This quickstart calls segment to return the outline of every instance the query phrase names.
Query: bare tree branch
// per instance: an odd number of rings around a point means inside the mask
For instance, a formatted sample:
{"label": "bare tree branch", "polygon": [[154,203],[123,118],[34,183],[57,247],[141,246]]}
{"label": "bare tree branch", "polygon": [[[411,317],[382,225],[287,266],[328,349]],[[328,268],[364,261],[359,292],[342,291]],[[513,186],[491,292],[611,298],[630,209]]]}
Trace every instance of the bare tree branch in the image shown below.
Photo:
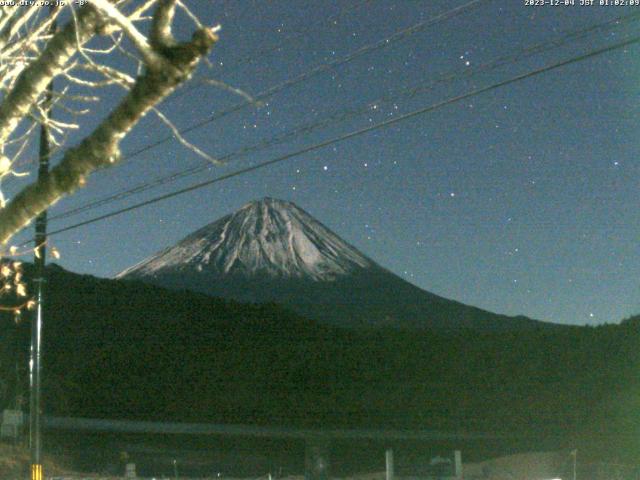
{"label": "bare tree branch", "polygon": [[202,158],[216,165],[222,165],[225,164],[202,150],[195,145],[190,142],[182,135],[177,127],[172,123],[170,119],[159,110],[155,106],[152,110],[165,125],[170,129],[172,133],[179,142],[184,146]]}
{"label": "bare tree branch", "polygon": [[21,120],[26,117],[33,106],[55,76],[63,72],[65,65],[78,49],[77,38],[82,43],[88,41],[95,33],[102,20],[100,15],[92,6],[86,5],[80,9],[77,22],[69,22],[65,28],[53,37],[42,54],[22,71],[13,87],[0,106],[0,144],[5,142],[13,132]]}
{"label": "bare tree branch", "polygon": [[[196,30],[191,41],[179,44],[172,44],[170,24],[165,28],[167,18],[171,18],[175,3],[171,0],[162,0],[154,15],[154,24],[162,27],[151,44],[161,61],[145,66],[143,73],[137,78],[130,91],[102,123],[76,147],[68,150],[62,160],[53,168],[48,176],[27,186],[0,211],[0,243],[4,244],[17,232],[29,223],[34,217],[64,196],[71,193],[84,184],[89,173],[118,161],[120,142],[145,114],[173,91],[177,86],[190,77],[198,63],[210,50],[217,40],[216,29],[203,28]],[[48,75],[37,70],[34,74],[38,85],[46,78],[45,85],[52,76],[52,72],[59,73],[71,54],[76,48],[75,30],[67,26],[65,35],[56,35],[47,48],[49,52],[45,65]],[[4,131],[20,120],[19,112],[25,115],[37,98],[36,88],[29,85],[22,85],[31,94],[23,93],[30,100],[14,101],[15,106],[3,115],[0,106],[0,143]],[[95,27],[99,21],[94,9],[85,9],[78,17],[78,26],[83,30],[81,39],[88,38],[92,29],[87,26]]]}
{"label": "bare tree branch", "polygon": [[90,2],[104,14],[108,18],[117,24],[124,32],[128,36],[142,56],[147,65],[150,66],[157,63],[162,63],[158,55],[151,47],[147,39],[135,26],[131,20],[124,15],[108,0],[90,0]]}
{"label": "bare tree branch", "polygon": [[150,41],[154,48],[159,50],[165,48],[174,46],[176,42],[173,37],[171,27],[175,12],[176,0],[160,0],[155,14],[152,21],[150,36]]}

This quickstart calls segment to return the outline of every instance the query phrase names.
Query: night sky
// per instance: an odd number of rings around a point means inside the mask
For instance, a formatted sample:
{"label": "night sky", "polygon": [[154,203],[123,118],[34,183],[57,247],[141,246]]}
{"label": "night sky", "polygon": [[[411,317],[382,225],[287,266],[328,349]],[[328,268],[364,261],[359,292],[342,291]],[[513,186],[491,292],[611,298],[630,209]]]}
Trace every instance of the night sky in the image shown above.
{"label": "night sky", "polygon": [[[293,201],[374,260],[427,291],[499,313],[520,314],[549,321],[576,324],[615,322],[640,311],[638,241],[640,237],[638,210],[640,167],[640,46],[634,44],[453,103],[396,124],[180,196],[54,236],[51,241],[62,253],[61,265],[73,271],[109,277],[252,200],[267,196]],[[218,158],[307,124],[319,125],[280,144],[269,146],[181,179],[72,216],[52,220],[49,229],[54,230],[341,135],[640,35],[640,7],[564,6],[526,6],[524,0],[481,1],[446,20],[428,22],[469,0],[221,1],[192,0],[187,2],[205,24],[221,23],[220,41],[210,58],[212,67],[200,69],[195,79],[160,107],[181,128],[186,128],[244,101],[242,97],[199,80],[211,77],[254,96],[320,65],[332,64],[254,105],[238,110],[185,135],[200,148]],[[85,189],[49,211],[52,217],[117,192],[206,162],[174,140],[127,159],[118,167],[92,175]],[[171,134],[155,117],[149,115],[123,143],[125,155]],[[109,89],[98,111],[106,113],[122,93]],[[387,38],[385,45],[343,62],[338,61]],[[181,19],[178,32],[184,39],[194,27]],[[400,36],[395,33],[421,23],[426,25]],[[591,29],[616,17],[637,16]],[[99,118],[93,118],[80,131],[86,133]],[[29,232],[15,238],[18,242],[29,238]]]}

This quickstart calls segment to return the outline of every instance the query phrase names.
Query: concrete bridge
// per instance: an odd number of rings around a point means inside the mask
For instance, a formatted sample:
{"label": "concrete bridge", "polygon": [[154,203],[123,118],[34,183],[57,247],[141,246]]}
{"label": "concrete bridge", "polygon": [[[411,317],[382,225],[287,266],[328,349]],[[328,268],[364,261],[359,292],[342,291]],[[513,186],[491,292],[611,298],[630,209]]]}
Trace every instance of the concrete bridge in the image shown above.
{"label": "concrete bridge", "polygon": [[[159,422],[62,417],[44,416],[44,427],[49,430],[58,430],[117,433],[207,435],[257,438],[280,438],[299,439],[305,441],[305,479],[310,480],[327,480],[330,475],[330,449],[332,441],[341,439],[364,440],[375,440],[385,442],[391,442],[400,440],[439,441],[506,440],[517,437],[486,433],[462,432],[455,433],[429,430],[365,429],[313,429],[289,427],[226,424]],[[394,472],[393,449],[387,448],[385,457],[386,463],[387,480],[393,480]],[[455,471],[460,473],[461,461],[459,453],[455,457]]]}

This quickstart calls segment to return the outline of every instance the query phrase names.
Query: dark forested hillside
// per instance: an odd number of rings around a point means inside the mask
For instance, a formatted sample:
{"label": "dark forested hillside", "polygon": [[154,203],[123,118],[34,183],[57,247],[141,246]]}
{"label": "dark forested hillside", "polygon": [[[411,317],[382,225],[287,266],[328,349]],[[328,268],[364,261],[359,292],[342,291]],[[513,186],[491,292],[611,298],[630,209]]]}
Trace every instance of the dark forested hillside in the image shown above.
{"label": "dark forested hillside", "polygon": [[[306,320],[275,305],[249,305],[220,300],[189,292],[176,292],[138,283],[79,276],[53,266],[50,270],[49,299],[44,333],[45,411],[50,414],[97,417],[332,426],[398,427],[567,434],[587,433],[633,444],[640,433],[636,419],[640,404],[639,371],[640,319],[631,319],[619,325],[531,330],[505,333],[458,332],[454,334],[390,330],[353,331],[338,329]],[[15,360],[26,361],[28,338],[26,324],[17,325],[7,316],[2,323],[2,364],[4,380],[4,406],[14,401]]]}

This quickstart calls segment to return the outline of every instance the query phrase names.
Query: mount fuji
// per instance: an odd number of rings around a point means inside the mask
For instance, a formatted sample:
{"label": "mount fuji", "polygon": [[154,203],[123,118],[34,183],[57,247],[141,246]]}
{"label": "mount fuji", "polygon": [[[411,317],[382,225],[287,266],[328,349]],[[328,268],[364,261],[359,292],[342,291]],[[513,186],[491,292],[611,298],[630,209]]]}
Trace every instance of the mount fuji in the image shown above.
{"label": "mount fuji", "polygon": [[254,303],[276,302],[309,318],[334,325],[351,328],[384,327],[407,329],[461,330],[466,329],[497,331],[547,327],[554,325],[522,317],[507,317],[452,301],[423,290],[407,282],[367,257],[293,203],[271,198],[266,198],[246,204],[238,210],[194,232],[175,245],[164,250],[118,274],[119,279],[140,281],[172,289],[197,291],[209,295]]}

